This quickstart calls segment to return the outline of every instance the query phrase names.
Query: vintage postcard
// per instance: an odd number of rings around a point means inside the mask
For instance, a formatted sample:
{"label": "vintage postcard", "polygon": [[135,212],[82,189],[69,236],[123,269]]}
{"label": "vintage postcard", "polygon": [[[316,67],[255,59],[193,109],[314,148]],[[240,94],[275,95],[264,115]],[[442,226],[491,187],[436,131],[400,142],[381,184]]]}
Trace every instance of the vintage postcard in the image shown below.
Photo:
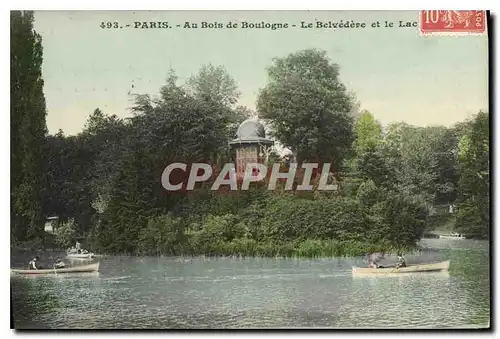
{"label": "vintage postcard", "polygon": [[11,109],[11,326],[15,329],[458,329],[490,329],[490,183],[489,12],[482,10],[423,10],[419,11],[12,11],[10,15]]}

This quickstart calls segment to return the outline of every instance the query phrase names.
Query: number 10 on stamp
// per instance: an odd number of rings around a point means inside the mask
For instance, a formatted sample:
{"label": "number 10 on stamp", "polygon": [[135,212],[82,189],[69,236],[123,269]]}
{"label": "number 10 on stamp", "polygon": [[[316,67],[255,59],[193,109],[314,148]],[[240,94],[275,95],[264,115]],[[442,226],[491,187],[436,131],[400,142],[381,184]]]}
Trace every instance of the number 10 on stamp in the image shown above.
{"label": "number 10 on stamp", "polygon": [[474,10],[422,10],[420,13],[420,33],[424,35],[469,35],[484,34],[486,31],[486,11]]}

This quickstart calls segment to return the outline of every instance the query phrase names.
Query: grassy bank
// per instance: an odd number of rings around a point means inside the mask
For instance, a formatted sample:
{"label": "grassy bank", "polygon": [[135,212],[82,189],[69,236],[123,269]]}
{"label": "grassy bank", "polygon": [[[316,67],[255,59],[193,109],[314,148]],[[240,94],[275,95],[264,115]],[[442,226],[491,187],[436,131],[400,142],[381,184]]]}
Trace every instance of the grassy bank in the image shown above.
{"label": "grassy bank", "polygon": [[249,257],[270,257],[303,258],[338,257],[355,257],[377,252],[384,252],[390,255],[395,255],[400,252],[405,253],[409,253],[417,248],[396,247],[385,244],[377,244],[357,242],[341,242],[333,240],[307,240],[298,242],[288,242],[279,244],[267,242],[260,242],[250,239],[241,238],[228,242],[220,242],[207,244],[202,247],[195,247],[185,246],[182,248],[172,248],[166,252],[158,248],[140,252],[139,255],[154,256],[166,255],[169,256],[202,256],[217,257],[226,256]]}

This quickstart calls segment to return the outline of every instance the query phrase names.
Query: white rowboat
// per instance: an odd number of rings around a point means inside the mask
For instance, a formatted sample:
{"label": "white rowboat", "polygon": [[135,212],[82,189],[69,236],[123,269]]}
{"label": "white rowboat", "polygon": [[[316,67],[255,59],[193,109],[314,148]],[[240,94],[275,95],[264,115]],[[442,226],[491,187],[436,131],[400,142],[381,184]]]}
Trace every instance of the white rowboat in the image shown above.
{"label": "white rowboat", "polygon": [[81,254],[75,253],[67,253],[67,258],[74,259],[91,259],[95,257],[94,253],[79,253]]}
{"label": "white rowboat", "polygon": [[453,234],[449,235],[440,235],[439,239],[458,239],[463,240],[461,239],[466,239],[465,236],[464,236],[460,234]]}
{"label": "white rowboat", "polygon": [[450,261],[444,261],[442,262],[426,264],[417,264],[409,265],[405,267],[397,268],[393,267],[383,268],[370,268],[352,267],[352,273],[356,275],[369,274],[369,275],[386,274],[417,273],[415,272],[428,272],[447,271],[450,265]]}
{"label": "white rowboat", "polygon": [[55,269],[54,268],[48,269],[31,270],[25,269],[11,269],[11,272],[16,274],[33,275],[55,274],[72,273],[79,273],[98,272],[100,263],[98,262],[93,264],[70,267]]}

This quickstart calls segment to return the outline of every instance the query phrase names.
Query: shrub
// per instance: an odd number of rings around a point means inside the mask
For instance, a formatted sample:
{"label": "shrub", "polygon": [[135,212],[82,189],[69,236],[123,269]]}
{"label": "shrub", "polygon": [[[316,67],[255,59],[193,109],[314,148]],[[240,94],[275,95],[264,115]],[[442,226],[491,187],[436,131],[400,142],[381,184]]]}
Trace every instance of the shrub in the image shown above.
{"label": "shrub", "polygon": [[63,248],[67,248],[72,246],[76,239],[76,226],[74,220],[75,219],[69,219],[68,221],[60,225],[56,230],[56,243]]}
{"label": "shrub", "polygon": [[185,226],[182,219],[174,217],[170,214],[155,217],[149,221],[146,228],[142,229],[139,236],[138,249],[138,253],[151,254],[164,254],[175,255],[181,253],[187,241],[184,231]]}

